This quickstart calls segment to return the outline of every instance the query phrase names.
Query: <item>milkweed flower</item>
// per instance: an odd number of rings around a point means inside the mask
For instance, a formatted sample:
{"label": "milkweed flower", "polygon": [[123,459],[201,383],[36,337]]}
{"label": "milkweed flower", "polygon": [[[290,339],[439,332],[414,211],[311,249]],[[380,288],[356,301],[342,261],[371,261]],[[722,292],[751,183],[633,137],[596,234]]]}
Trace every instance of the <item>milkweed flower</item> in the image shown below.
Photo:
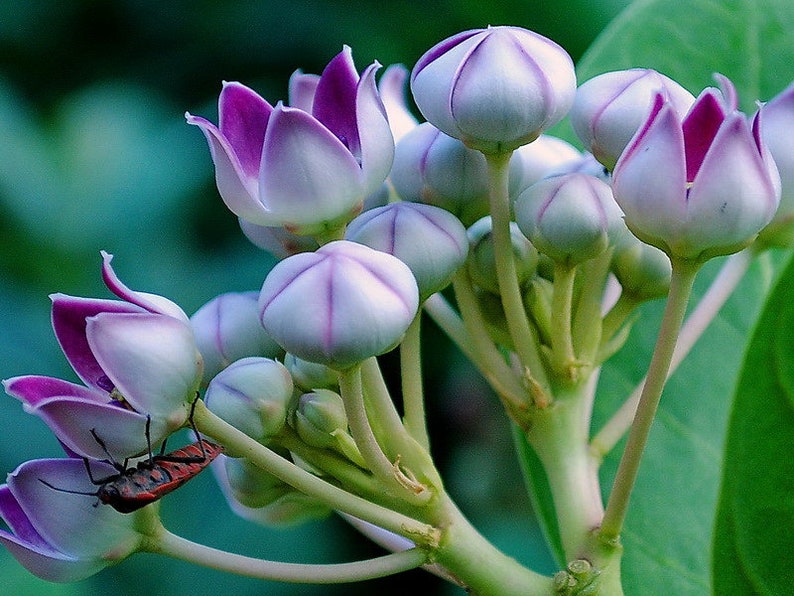
{"label": "milkweed flower", "polygon": [[[33,460],[23,463],[8,476],[7,484],[0,485],[0,515],[10,531],[0,529],[0,541],[19,562],[33,574],[48,581],[59,582],[79,581],[125,558],[137,550],[142,537],[134,530],[135,515],[124,515],[109,507],[97,507],[95,498],[82,494],[70,494],[65,490],[91,493],[97,490],[87,476],[83,462],[79,459],[62,458]],[[98,475],[107,476],[118,472],[113,467],[102,462],[92,462],[92,467]],[[55,490],[53,486],[64,490]]]}
{"label": "milkweed flower", "polygon": [[220,195],[230,210],[240,217],[260,226],[282,226],[291,231],[308,235],[317,234],[345,223],[361,211],[364,199],[379,188],[388,175],[393,158],[394,144],[385,109],[379,97],[375,82],[376,62],[367,68],[359,79],[350,48],[346,47],[327,66],[318,79],[304,75],[291,84],[291,93],[297,107],[289,107],[280,102],[274,107],[251,89],[237,82],[224,83],[219,100],[219,126],[201,117],[186,114],[188,123],[198,126],[207,139],[215,166],[216,181]]}
{"label": "milkweed flower", "polygon": [[417,312],[419,301],[418,286],[408,266],[394,256],[354,242],[343,240],[328,243],[315,252],[297,254],[278,263],[270,272],[265,280],[259,297],[260,319],[266,331],[286,350],[302,359],[342,369],[389,350],[398,344]]}
{"label": "milkweed flower", "polygon": [[780,199],[780,178],[771,155],[761,140],[759,116],[749,121],[743,113],[729,109],[733,101],[727,100],[715,89],[709,88],[701,94],[683,120],[661,94],[656,96],[651,112],[618,161],[613,174],[613,190],[615,198],[624,212],[627,226],[640,240],[658,247],[672,257],[702,261],[714,256],[736,252],[749,244],[774,215]]}
{"label": "milkweed flower", "polygon": [[93,299],[53,294],[52,322],[56,337],[69,363],[85,385],[50,377],[33,375],[16,377],[3,381],[6,392],[22,401],[27,411],[42,418],[68,450],[82,456],[100,460],[112,457],[118,461],[147,452],[147,429],[152,442],[156,444],[185,423],[202,376],[202,361],[187,315],[174,303],[160,296],[130,290],[117,277],[110,264],[112,256],[103,252],[103,276],[108,288],[122,300]]}
{"label": "milkweed flower", "polygon": [[426,52],[415,65],[411,75],[411,87],[417,106],[427,120],[446,134],[460,140],[469,147],[488,153],[507,152],[534,140],[545,130],[562,119],[572,104],[576,88],[575,72],[570,56],[556,43],[534,32],[519,27],[499,26],[466,31],[445,39]]}

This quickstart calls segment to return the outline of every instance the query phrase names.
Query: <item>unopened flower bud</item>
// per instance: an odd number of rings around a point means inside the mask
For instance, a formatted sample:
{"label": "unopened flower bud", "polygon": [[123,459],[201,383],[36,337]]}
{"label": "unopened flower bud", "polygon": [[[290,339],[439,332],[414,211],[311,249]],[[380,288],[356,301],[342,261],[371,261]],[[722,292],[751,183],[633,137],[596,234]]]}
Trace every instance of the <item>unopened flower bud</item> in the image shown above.
{"label": "unopened flower bud", "polygon": [[794,242],[794,84],[792,84],[762,107],[762,125],[761,130],[762,138],[775,161],[781,180],[781,197],[779,206],[770,224],[759,233],[759,241],[771,246],[782,247],[791,247]]}
{"label": "unopened flower bud", "polygon": [[249,357],[236,361],[213,378],[206,391],[205,403],[212,412],[249,436],[265,444],[272,437],[280,432],[286,423],[287,409],[293,390],[292,378],[286,368],[275,360],[257,357]]}
{"label": "unopened flower bud", "polygon": [[611,269],[617,278],[622,288],[623,292],[640,301],[651,300],[665,296],[669,289],[672,268],[669,257],[657,248],[642,242],[629,233],[617,246],[612,258]]}
{"label": "unopened flower bud", "polygon": [[[491,219],[489,216],[481,219],[471,226],[467,232],[470,247],[467,268],[469,275],[476,286],[493,294],[499,294],[493,243],[492,238]],[[521,232],[515,222],[510,222],[510,236],[519,284],[522,284],[534,274],[538,261],[538,253],[531,243]]]}
{"label": "unopened flower bud", "polygon": [[458,219],[445,210],[427,205],[401,202],[395,203],[365,212],[350,223],[346,235],[347,239],[393,255],[398,258],[410,268],[417,282],[421,300],[446,287],[454,274],[465,261],[468,248],[466,230]]}
{"label": "unopened flower bud", "polygon": [[522,28],[500,26],[462,32],[437,44],[420,58],[412,72],[411,87],[418,107],[427,120],[448,135],[460,139],[469,147],[488,153],[496,153],[512,150],[537,138],[541,132],[559,121],[567,112],[574,98],[576,83],[572,59],[562,48],[547,38]]}
{"label": "unopened flower bud", "polygon": [[542,135],[534,141],[517,149],[511,160],[510,185],[510,194],[515,197],[526,188],[546,177],[558,173],[561,168],[574,164],[578,164],[583,156],[573,145],[559,138],[549,135]]}
{"label": "unopened flower bud", "polygon": [[258,319],[257,292],[223,293],[214,298],[197,310],[190,320],[198,348],[204,360],[204,382],[206,383],[223,369],[233,362],[247,356],[276,357],[282,350],[265,332]]}
{"label": "unopened flower bud", "polygon": [[316,240],[311,236],[302,236],[288,231],[284,228],[279,226],[263,226],[252,223],[239,217],[239,224],[242,231],[248,240],[256,246],[266,251],[278,259],[283,259],[294,254],[316,250],[319,246]]}
{"label": "unopened flower bud", "polygon": [[348,423],[342,398],[335,392],[325,389],[319,389],[309,393],[303,394],[299,399],[295,413],[294,426],[301,439],[310,446],[325,448],[334,446],[336,442],[332,434],[340,430],[347,432]]}
{"label": "unopened flower bud", "polygon": [[592,78],[579,87],[570,113],[571,125],[584,145],[607,169],[612,170],[620,155],[635,133],[645,120],[657,93],[662,95],[682,118],[694,101],[695,97],[675,81],[651,69],[636,68],[605,73]]}
{"label": "unopened flower bud", "polygon": [[291,487],[273,475],[255,466],[246,460],[224,456],[221,463],[224,467],[231,496],[238,502],[246,507],[259,508],[267,506],[290,491]]}
{"label": "unopened flower bud", "polygon": [[328,243],[313,253],[300,253],[278,263],[267,276],[262,288],[259,301],[261,320],[267,332],[288,351],[303,359],[344,369],[369,357],[386,352],[398,344],[417,313],[419,295],[416,282],[408,266],[395,257],[360,244],[342,240]]}
{"label": "unopened flower bud", "polygon": [[610,242],[610,231],[617,230],[620,223],[620,210],[614,200],[609,186],[599,179],[583,174],[568,174],[542,180],[521,193],[515,204],[516,221],[519,227],[539,251],[558,262],[574,265],[594,257],[606,250]]}
{"label": "unopened flower bud", "polygon": [[338,387],[339,375],[338,371],[323,364],[307,361],[300,358],[290,353],[286,353],[284,360],[284,364],[290,373],[296,386],[304,390],[309,391],[320,388],[330,389],[334,389]]}

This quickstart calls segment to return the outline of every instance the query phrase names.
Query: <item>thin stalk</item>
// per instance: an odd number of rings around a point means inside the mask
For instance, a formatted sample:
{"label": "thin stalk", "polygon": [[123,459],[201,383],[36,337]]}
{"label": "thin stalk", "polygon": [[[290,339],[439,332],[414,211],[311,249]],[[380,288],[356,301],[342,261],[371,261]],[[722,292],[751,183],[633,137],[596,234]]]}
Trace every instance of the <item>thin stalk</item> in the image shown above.
{"label": "thin stalk", "polygon": [[421,352],[421,309],[407,330],[400,348],[400,363],[404,414],[403,421],[406,430],[425,450],[429,451],[430,443],[427,428],[424,395],[422,379]]}
{"label": "thin stalk", "polygon": [[559,373],[569,380],[573,381],[576,370],[576,356],[574,352],[572,337],[572,311],[573,293],[576,268],[560,263],[555,262],[552,300],[551,331],[551,342],[555,367]]}
{"label": "thin stalk", "polygon": [[475,366],[481,369],[482,365],[479,361],[479,355],[471,347],[472,340],[461,317],[440,293],[435,293],[426,300],[423,306],[424,310],[447,336]]}
{"label": "thin stalk", "polygon": [[193,419],[199,432],[205,434],[224,446],[229,456],[246,458],[254,465],[270,473],[299,491],[318,499],[332,508],[360,518],[404,536],[418,544],[434,546],[439,538],[439,531],[432,526],[369,501],[333,485],[301,468],[243,433],[208,410],[202,401],[198,401],[194,410]]}
{"label": "thin stalk", "polygon": [[377,440],[370,425],[364,400],[361,377],[361,366],[355,366],[341,372],[339,379],[340,393],[344,402],[351,434],[370,470],[390,495],[398,497],[413,505],[423,505],[432,497],[432,493],[422,484],[404,473],[400,466],[399,460],[393,462],[386,455]]}
{"label": "thin stalk", "polygon": [[511,209],[508,189],[510,152],[497,154],[485,154],[489,175],[490,189],[489,194],[492,225],[492,237],[497,278],[508,329],[524,373],[527,377],[531,377],[547,394],[551,395],[536,343],[532,341],[533,336],[530,327],[519,286],[510,233]]}
{"label": "thin stalk", "polygon": [[371,559],[349,563],[331,564],[304,564],[270,561],[231,553],[196,543],[174,534],[163,528],[157,535],[144,541],[142,550],[165,555],[199,565],[239,575],[265,580],[296,583],[333,584],[353,582],[384,577],[419,567],[428,561],[428,553],[421,548],[413,548]]}
{"label": "thin stalk", "polygon": [[609,497],[603,521],[600,530],[600,537],[607,542],[616,542],[623,526],[630,498],[636,479],[640,463],[671,364],[676,343],[686,311],[687,305],[699,264],[672,258],[672,275],[669,293],[656,344],[638,406],[629,434],[628,441],[617,471],[615,482]]}
{"label": "thin stalk", "polygon": [[510,411],[526,409],[528,402],[526,392],[501,354],[489,337],[487,327],[481,313],[468,276],[464,271],[458,271],[453,280],[453,286],[462,317],[471,339],[470,348],[478,354],[478,358],[473,361],[488,382]]}
{"label": "thin stalk", "polygon": [[[703,296],[682,327],[673,355],[668,373],[668,377],[675,371],[736,288],[748,270],[755,253],[750,248],[728,257],[707,291]],[[629,397],[596,435],[591,442],[592,448],[598,456],[602,457],[611,451],[628,430],[634,417],[646,379],[644,378],[635,388]]]}

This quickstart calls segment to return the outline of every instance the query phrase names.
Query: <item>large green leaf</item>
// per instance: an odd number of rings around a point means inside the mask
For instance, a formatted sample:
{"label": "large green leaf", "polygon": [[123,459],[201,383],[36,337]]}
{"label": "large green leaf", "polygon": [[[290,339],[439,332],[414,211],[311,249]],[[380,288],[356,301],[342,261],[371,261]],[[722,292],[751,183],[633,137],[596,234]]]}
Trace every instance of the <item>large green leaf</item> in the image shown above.
{"label": "large green leaf", "polygon": [[794,260],[777,286],[759,322],[748,350],[731,415],[714,545],[714,592],[721,595],[767,594],[772,595],[791,593],[794,578],[794,477],[794,376]]}
{"label": "large green leaf", "polygon": [[[753,269],[667,385],[642,465],[622,538],[625,549],[623,576],[626,594],[661,595],[702,595],[710,590],[710,548],[728,414],[747,336],[761,308],[775,269],[775,258],[769,257],[754,265]],[[718,71],[735,81],[743,108],[753,110],[755,100],[772,98],[794,78],[794,39],[787,34],[794,29],[794,4],[787,0],[694,0],[686,2],[663,0],[639,0],[626,9],[599,37],[577,67],[580,82],[602,72],[633,67],[651,67],[666,73],[696,94],[705,86],[714,85],[712,74]],[[625,348],[603,370],[596,406],[594,428],[599,428],[643,374],[653,346],[661,304],[649,305]],[[604,463],[601,475],[607,493],[622,449],[620,444]],[[708,265],[696,284],[696,296],[701,294],[720,262]],[[545,525],[554,534],[555,523],[548,519]],[[524,462],[531,475],[533,462]],[[549,507],[539,506],[541,514]]]}

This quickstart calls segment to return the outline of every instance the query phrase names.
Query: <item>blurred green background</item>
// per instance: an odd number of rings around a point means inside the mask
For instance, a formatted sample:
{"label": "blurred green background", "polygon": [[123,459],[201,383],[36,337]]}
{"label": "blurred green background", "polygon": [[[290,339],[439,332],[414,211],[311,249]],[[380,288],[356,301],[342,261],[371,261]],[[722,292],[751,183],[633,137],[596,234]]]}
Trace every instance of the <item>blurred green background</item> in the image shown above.
{"label": "blurred green background", "polygon": [[[522,25],[555,39],[577,59],[597,34],[630,0],[510,1],[491,3],[478,0],[343,0],[241,1],[33,0],[0,4],[0,378],[39,373],[75,379],[49,329],[50,292],[108,297],[99,275],[100,248],[115,254],[115,270],[130,287],[166,295],[190,313],[222,291],[258,289],[272,260],[241,237],[235,218],[224,209],[214,187],[212,164],[202,135],[183,121],[184,110],[216,120],[216,101],[222,80],[242,80],[273,102],[285,98],[288,76],[297,68],[316,73],[347,43],[360,70],[373,61],[411,65],[432,44],[461,30],[499,24]],[[425,327],[429,408],[434,449],[452,494],[485,534],[520,560],[549,562],[531,519],[505,419],[487,388],[428,323]],[[286,586],[231,577],[148,555],[138,555],[90,579],[71,585],[47,584],[28,575],[4,550],[0,550],[0,594],[159,594],[192,595],[403,593],[420,585],[425,593],[460,593],[420,570],[389,579],[339,587]],[[180,534],[219,547],[266,558],[307,562],[348,561],[380,553],[336,518],[287,530],[253,527],[230,514],[207,473],[162,503],[167,526]],[[59,447],[42,423],[26,414],[13,398],[0,398],[0,471],[9,472],[26,459],[59,455]]]}

